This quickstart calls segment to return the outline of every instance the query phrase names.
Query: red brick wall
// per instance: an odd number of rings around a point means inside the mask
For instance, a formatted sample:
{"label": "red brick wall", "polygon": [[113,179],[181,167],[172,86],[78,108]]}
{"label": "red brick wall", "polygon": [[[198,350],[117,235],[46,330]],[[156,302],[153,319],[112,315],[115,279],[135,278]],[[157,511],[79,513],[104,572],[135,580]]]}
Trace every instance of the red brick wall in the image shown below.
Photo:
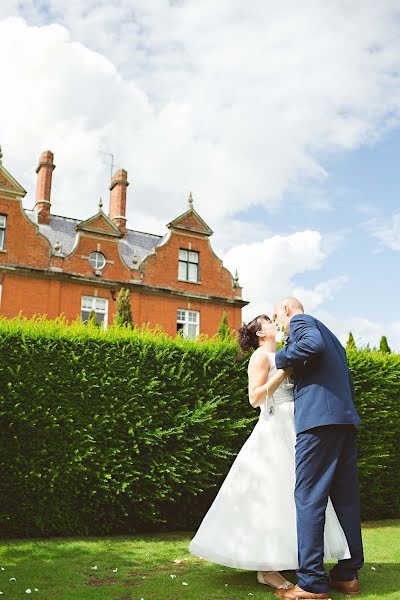
{"label": "red brick wall", "polygon": [[128,281],[139,277],[140,274],[132,275],[130,270],[126,267],[119,253],[118,238],[102,237],[101,234],[90,234],[85,232],[81,232],[78,244],[72,254],[63,259],[63,272],[74,273],[90,277],[94,277],[94,270],[87,257],[93,252],[98,251],[102,253],[108,261],[103,269],[101,279],[107,279],[119,281]]}
{"label": "red brick wall", "polygon": [[[85,295],[108,299],[108,324],[112,323],[115,313],[115,303],[112,298],[110,289],[102,287],[95,282],[91,285],[67,282],[6,273],[1,276],[2,284],[2,294],[0,306],[0,313],[8,318],[15,316],[20,312],[28,318],[36,314],[44,314],[53,319],[63,313],[70,322],[80,316],[81,306],[81,298]],[[131,294],[131,303],[133,318],[136,325],[148,323],[152,328],[160,324],[169,335],[175,336],[176,332],[176,317],[177,309],[200,311],[200,333],[205,333],[211,336],[216,333],[223,311],[227,312],[229,324],[232,328],[237,328],[241,318],[241,308],[202,302],[144,293],[133,290]]]}
{"label": "red brick wall", "polygon": [[217,304],[210,304],[199,301],[181,299],[151,295],[141,294],[139,305],[135,307],[135,298],[133,302],[133,316],[135,323],[149,323],[151,328],[160,323],[168,334],[174,336],[176,333],[176,323],[177,309],[191,310],[200,312],[200,333],[204,333],[211,336],[215,334],[218,328],[224,310],[227,314],[230,327],[237,329],[241,319],[241,310],[240,308]]}
{"label": "red brick wall", "polygon": [[[207,294],[229,298],[240,296],[240,289],[234,289],[230,272],[222,266],[222,261],[213,253],[208,237],[188,236],[183,233],[172,232],[166,243],[156,249],[156,254],[148,256],[144,263],[144,283],[151,285],[159,285],[184,291],[195,294]],[[180,248],[199,252],[199,263],[200,283],[178,281],[178,260]]]}
{"label": "red brick wall", "polygon": [[[223,311],[227,313],[230,326],[237,329],[241,319],[241,307],[229,304],[223,300],[240,297],[241,290],[233,287],[232,275],[222,265],[222,261],[214,254],[207,236],[172,228],[168,240],[145,260],[138,269],[128,269],[121,257],[119,247],[119,238],[108,235],[109,225],[101,216],[88,222],[88,227],[102,230],[98,232],[80,231],[78,243],[71,254],[65,258],[51,255],[50,243],[24,213],[21,200],[10,198],[6,193],[0,198],[0,214],[7,215],[5,251],[0,252],[0,281],[2,285],[2,297],[0,305],[0,314],[10,318],[21,312],[28,317],[37,314],[45,314],[51,319],[63,313],[70,322],[80,316],[82,295],[95,296],[108,299],[108,323],[112,323],[115,312],[115,302],[112,298],[111,288],[117,293],[119,288],[132,280],[138,282],[130,292],[134,324],[148,323],[152,326],[161,325],[171,336],[176,334],[176,309],[200,311],[200,333],[214,335],[220,322]],[[178,281],[179,248],[192,250],[200,253],[200,283]],[[87,257],[94,251],[101,251],[108,261],[99,277],[95,275]],[[74,281],[67,276],[81,276],[93,280],[89,283]],[[160,288],[184,292],[190,296],[180,297],[164,291]],[[6,266],[26,267],[25,273],[9,270]],[[189,297],[197,294],[208,296],[208,301]],[[150,286],[155,292],[151,293],[141,285]],[[60,273],[51,272],[55,268],[59,269]],[[46,271],[42,273],[34,269]]]}
{"label": "red brick wall", "polygon": [[51,249],[50,245],[47,239],[38,232],[38,227],[33,224],[23,212],[21,202],[18,200],[0,198],[0,214],[7,215],[7,224],[5,244],[5,251],[0,253],[0,263],[29,266],[40,268],[48,268]]}

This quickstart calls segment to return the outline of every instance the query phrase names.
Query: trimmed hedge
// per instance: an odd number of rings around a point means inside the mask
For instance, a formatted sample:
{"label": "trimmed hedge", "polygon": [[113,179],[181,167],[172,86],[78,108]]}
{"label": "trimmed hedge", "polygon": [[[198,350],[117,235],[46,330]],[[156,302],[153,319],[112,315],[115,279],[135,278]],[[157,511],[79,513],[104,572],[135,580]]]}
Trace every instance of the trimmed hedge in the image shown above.
{"label": "trimmed hedge", "polygon": [[[236,344],[214,340],[189,341],[179,338],[172,340],[160,332],[111,328],[106,331],[78,324],[68,326],[61,321],[0,319],[0,457],[0,533],[4,536],[61,535],[95,534],[167,529],[193,529],[198,525],[258,416],[247,402],[247,359],[236,360]],[[357,351],[348,354],[354,377],[358,408],[364,423],[360,431],[360,474],[364,518],[399,517],[399,429],[400,356]]]}
{"label": "trimmed hedge", "polygon": [[353,374],[357,409],[362,420],[358,437],[360,485],[362,516],[366,519],[399,518],[400,514],[400,387],[400,355],[366,350],[352,350],[347,352],[350,369]]}

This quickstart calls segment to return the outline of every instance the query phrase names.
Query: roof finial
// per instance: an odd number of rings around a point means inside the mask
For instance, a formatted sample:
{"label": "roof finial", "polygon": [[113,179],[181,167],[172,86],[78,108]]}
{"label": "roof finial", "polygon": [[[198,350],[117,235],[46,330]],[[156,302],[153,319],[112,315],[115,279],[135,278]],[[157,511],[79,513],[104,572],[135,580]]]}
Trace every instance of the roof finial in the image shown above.
{"label": "roof finial", "polygon": [[99,206],[99,210],[102,210],[103,204],[101,196],[99,202],[98,208]]}
{"label": "roof finial", "polygon": [[236,268],[235,275],[233,278],[233,284],[234,288],[240,287],[239,281],[239,277],[237,269]]}
{"label": "roof finial", "polygon": [[0,147],[0,165],[2,165],[2,161],[3,153],[2,155],[1,144]]}
{"label": "roof finial", "polygon": [[189,209],[193,209],[193,199],[192,192],[190,192],[188,201],[189,207]]}

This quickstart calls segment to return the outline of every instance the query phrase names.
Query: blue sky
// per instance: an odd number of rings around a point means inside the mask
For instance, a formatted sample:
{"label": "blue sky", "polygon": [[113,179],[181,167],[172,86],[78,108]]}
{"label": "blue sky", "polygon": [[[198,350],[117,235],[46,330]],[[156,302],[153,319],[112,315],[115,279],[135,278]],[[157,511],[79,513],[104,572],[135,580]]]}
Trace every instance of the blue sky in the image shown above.
{"label": "blue sky", "polygon": [[[323,163],[329,175],[321,188],[322,194],[332,206],[330,210],[301,211],[298,206],[303,204],[303,195],[295,191],[286,195],[289,207],[288,227],[298,229],[309,227],[330,234],[339,234],[341,238],[337,243],[337,247],[324,264],[324,277],[333,277],[338,274],[348,275],[349,280],[332,300],[326,300],[326,309],[352,318],[361,315],[376,321],[382,320],[390,326],[390,321],[397,317],[400,297],[399,252],[388,247],[372,236],[366,227],[367,222],[380,217],[388,219],[400,209],[400,172],[398,164],[400,153],[400,130],[393,130],[377,143],[330,158]],[[308,273],[298,277],[302,285],[311,286],[319,279],[317,273]],[[274,215],[273,228],[278,228],[282,221],[282,214]]]}
{"label": "blue sky", "polygon": [[28,191],[24,206],[34,207],[36,163],[41,151],[49,149],[55,153],[52,212],[84,219],[96,211],[100,195],[107,205],[110,172],[104,152],[113,152],[115,168],[126,167],[131,184],[128,191],[128,228],[164,234],[166,224],[186,209],[189,191],[193,192],[195,208],[214,230],[212,245],[230,270],[238,269],[244,297],[251,302],[243,314],[244,320],[271,309],[275,301],[287,293],[301,296],[307,311],[321,317],[344,341],[351,329],[360,344],[377,344],[383,333],[400,352],[398,260],[400,249],[400,225],[398,159],[400,147],[400,12],[397,0],[332,2],[313,0],[299,7],[290,0],[244,3],[240,0],[182,0],[178,3],[165,0],[77,0],[70,4],[60,1],[7,0],[0,5],[0,51],[3,77],[12,93],[1,95],[0,136],[5,166]]}

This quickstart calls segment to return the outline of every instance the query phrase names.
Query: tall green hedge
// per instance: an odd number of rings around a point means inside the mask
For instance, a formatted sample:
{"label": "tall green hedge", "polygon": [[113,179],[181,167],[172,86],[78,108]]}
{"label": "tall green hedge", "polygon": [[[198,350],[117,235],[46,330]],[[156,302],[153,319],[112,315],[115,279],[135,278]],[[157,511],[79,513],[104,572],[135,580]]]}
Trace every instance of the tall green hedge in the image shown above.
{"label": "tall green hedge", "polygon": [[400,355],[366,350],[351,350],[347,352],[349,365],[353,375],[355,388],[356,406],[362,420],[358,439],[359,449],[359,466],[362,513],[365,519],[387,518],[400,516],[400,383]]}
{"label": "tall green hedge", "polygon": [[[215,495],[237,452],[251,431],[258,414],[247,403],[246,359],[236,360],[236,344],[212,340],[193,342],[180,339],[172,340],[161,333],[112,328],[105,332],[99,328],[79,325],[66,326],[63,322],[0,320],[0,534],[8,536],[89,534],[166,529],[195,528]],[[360,431],[360,468],[364,518],[399,516],[398,493],[399,434],[400,356],[356,351],[349,354],[357,395],[357,404],[364,423]]]}

